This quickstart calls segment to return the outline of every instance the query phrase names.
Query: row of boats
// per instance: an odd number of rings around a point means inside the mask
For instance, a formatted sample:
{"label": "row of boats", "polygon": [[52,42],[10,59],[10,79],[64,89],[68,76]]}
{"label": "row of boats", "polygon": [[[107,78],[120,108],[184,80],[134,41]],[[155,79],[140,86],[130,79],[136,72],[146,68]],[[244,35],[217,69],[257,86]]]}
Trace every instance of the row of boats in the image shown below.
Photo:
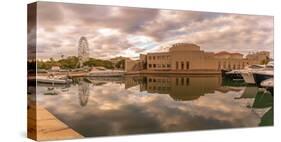
{"label": "row of boats", "polygon": [[[49,74],[46,76],[37,76],[36,78],[37,82],[41,83],[58,84],[68,84],[73,82],[73,81],[69,76],[65,75],[59,75]],[[120,77],[124,75],[125,73],[124,71],[120,70],[94,70],[86,74],[87,77]]]}
{"label": "row of boats", "polygon": [[240,70],[224,71],[222,71],[223,76],[227,78],[229,78],[233,80],[244,80],[245,83],[260,86],[258,87],[263,87],[267,89],[273,94],[274,82],[274,67],[273,62],[269,62],[268,64],[264,65],[259,65],[257,64],[248,66],[244,69]]}

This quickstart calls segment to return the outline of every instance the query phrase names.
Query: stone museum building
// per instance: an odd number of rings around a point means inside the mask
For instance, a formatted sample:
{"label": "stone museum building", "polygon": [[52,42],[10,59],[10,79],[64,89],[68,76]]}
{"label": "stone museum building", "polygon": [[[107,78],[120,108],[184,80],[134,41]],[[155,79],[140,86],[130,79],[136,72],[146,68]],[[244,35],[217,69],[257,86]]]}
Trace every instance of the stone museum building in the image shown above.
{"label": "stone museum building", "polygon": [[180,72],[213,71],[219,71],[223,69],[225,70],[242,69],[249,65],[254,64],[260,64],[265,60],[269,59],[269,52],[265,51],[258,52],[246,55],[245,57],[240,53],[231,53],[224,51],[216,53],[210,52],[206,52],[200,49],[198,45],[187,43],[179,43],[172,45],[168,52],[158,52],[154,53],[140,54],[139,60],[135,60],[127,59],[125,63],[125,72],[158,72]]}

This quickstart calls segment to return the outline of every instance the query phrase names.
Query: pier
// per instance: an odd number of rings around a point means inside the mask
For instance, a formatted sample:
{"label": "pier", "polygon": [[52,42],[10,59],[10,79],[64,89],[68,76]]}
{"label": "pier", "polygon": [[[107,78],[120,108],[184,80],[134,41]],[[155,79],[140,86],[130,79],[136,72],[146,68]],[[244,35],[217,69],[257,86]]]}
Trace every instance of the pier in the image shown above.
{"label": "pier", "polygon": [[201,70],[185,71],[172,71],[174,70],[168,71],[161,71],[147,70],[144,70],[140,71],[130,71],[125,73],[126,75],[130,75],[147,74],[154,74],[158,75],[163,74],[168,75],[166,74],[171,75],[221,75],[221,71],[213,70]]}
{"label": "pier", "polygon": [[[53,74],[58,75],[66,75],[70,77],[82,77],[87,76],[88,72],[53,72]],[[46,73],[37,73],[37,76],[47,76],[50,74]]]}
{"label": "pier", "polygon": [[28,137],[32,138],[38,141],[56,140],[69,139],[79,138],[83,138],[83,136],[69,127],[57,118],[47,110],[43,107],[39,105],[37,105],[33,102],[34,103],[30,103],[28,110]]}

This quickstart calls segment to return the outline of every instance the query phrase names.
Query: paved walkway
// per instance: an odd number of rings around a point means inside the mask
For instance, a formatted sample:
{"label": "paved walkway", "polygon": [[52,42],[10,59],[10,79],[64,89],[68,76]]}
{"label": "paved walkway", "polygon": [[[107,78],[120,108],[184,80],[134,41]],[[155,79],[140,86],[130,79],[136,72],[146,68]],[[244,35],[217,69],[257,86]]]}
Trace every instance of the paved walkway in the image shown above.
{"label": "paved walkway", "polygon": [[83,138],[83,136],[76,132],[65,124],[59,120],[57,118],[44,108],[37,105],[35,108],[34,102],[32,106],[31,104],[28,109],[28,114],[29,112],[28,119],[28,137],[39,141],[54,140],[70,139],[79,138]]}

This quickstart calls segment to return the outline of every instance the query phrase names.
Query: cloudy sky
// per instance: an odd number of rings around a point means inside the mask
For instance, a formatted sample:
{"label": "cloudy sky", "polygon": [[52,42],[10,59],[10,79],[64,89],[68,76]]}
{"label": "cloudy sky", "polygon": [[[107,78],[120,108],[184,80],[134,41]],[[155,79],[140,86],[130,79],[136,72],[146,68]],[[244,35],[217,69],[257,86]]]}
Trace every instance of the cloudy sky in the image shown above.
{"label": "cloudy sky", "polygon": [[161,51],[167,51],[169,46],[174,43],[181,42],[188,42],[197,44],[205,51],[217,52],[225,50],[232,52],[239,52],[245,54],[252,52],[264,50],[270,51],[272,57],[273,49],[273,17],[267,16],[253,16],[249,15],[227,14],[189,11],[162,10],[104,6],[57,3],[39,2],[37,10],[38,23],[37,28],[37,57],[41,59],[58,58],[62,55],[67,56],[72,56],[77,55],[78,45],[78,41],[81,36],[85,36],[88,40],[90,48],[90,56],[96,58],[106,59],[118,56],[135,57],[142,53]]}

